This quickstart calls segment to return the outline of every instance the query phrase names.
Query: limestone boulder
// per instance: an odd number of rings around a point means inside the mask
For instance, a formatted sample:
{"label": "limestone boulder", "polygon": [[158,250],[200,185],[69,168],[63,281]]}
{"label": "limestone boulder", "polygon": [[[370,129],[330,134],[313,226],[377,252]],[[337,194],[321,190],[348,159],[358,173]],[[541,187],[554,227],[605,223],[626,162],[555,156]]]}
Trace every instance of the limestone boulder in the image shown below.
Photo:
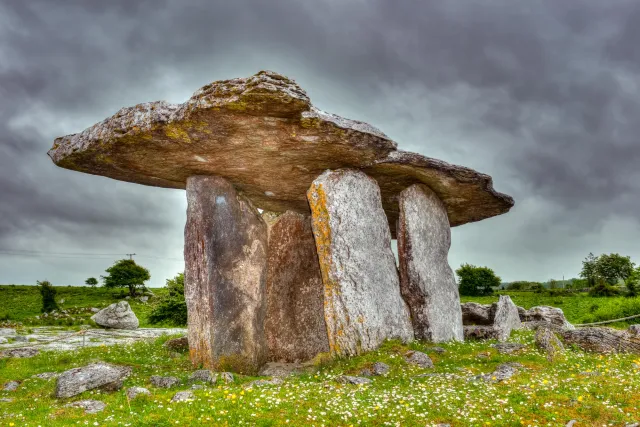
{"label": "limestone boulder", "polygon": [[120,366],[99,362],[82,367],[74,368],[66,371],[58,376],[56,385],[55,394],[56,398],[66,398],[74,396],[88,390],[99,388],[109,391],[114,391],[122,387],[123,380],[131,374],[131,367]]}
{"label": "limestone boulder", "polygon": [[391,245],[391,237],[376,181],[358,170],[327,171],[318,177],[309,188],[308,197],[312,213],[312,224],[324,286],[324,312],[330,350],[335,355],[354,355],[377,348],[385,339],[397,338],[407,342],[413,339],[413,330],[408,309],[400,294],[399,278]]}
{"label": "limestone boulder", "polygon": [[185,298],[188,310],[188,339],[191,360],[194,365],[216,370],[228,369],[245,374],[255,373],[266,359],[267,349],[264,331],[266,307],[267,228],[256,208],[225,179],[212,176],[192,176],[187,181],[187,223],[185,227]]}
{"label": "limestone boulder", "polygon": [[448,263],[448,253],[451,243],[450,227],[445,206],[433,191],[423,185],[413,185],[400,193],[399,202],[400,207],[398,229],[398,251],[400,270],[400,287],[402,296],[410,309],[415,337],[419,339],[440,342],[454,340],[462,341],[464,337],[459,293],[453,272]]}
{"label": "limestone boulder", "polygon": [[100,401],[88,399],[89,400],[82,400],[69,403],[65,405],[65,407],[74,408],[79,408],[83,409],[85,414],[94,414],[98,413],[102,411],[106,408],[106,404]]}
{"label": "limestone boulder", "polygon": [[96,313],[90,318],[99,325],[107,328],[118,329],[126,329],[128,330],[137,329],[139,325],[139,321],[127,301],[120,301],[120,302],[112,304]]}
{"label": "limestone boulder", "polygon": [[482,304],[473,302],[462,303],[461,306],[462,320],[464,325],[489,325],[493,324],[493,320],[491,308],[491,305]]}
{"label": "limestone boulder", "polygon": [[557,326],[566,329],[576,329],[573,325],[567,321],[563,312],[562,309],[548,306],[535,306],[528,310],[524,310],[520,311],[520,317],[522,321],[531,322],[542,322]]}
{"label": "limestone boulder", "polygon": [[269,353],[269,360],[290,362],[310,360],[319,353],[329,352],[329,344],[324,313],[324,289],[310,217],[291,211],[281,215],[263,214],[268,226],[268,250],[266,292],[267,296],[267,311],[265,323],[265,332]]}

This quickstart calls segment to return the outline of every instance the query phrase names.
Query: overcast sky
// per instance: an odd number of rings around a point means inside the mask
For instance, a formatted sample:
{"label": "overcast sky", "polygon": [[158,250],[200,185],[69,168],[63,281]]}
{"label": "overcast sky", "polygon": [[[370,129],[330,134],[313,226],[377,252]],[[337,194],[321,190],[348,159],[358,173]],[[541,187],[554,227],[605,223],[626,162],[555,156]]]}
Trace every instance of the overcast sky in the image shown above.
{"label": "overcast sky", "polygon": [[464,262],[492,267],[505,281],[576,277],[587,253],[619,252],[640,260],[640,1],[548,1],[300,0],[169,1],[1,0],[0,5],[0,283],[34,283],[45,278],[58,285],[83,283],[88,276],[99,276],[114,260],[135,251],[137,261],[150,269],[154,287],[183,270],[182,253],[186,203],[184,191],[146,187],[57,168],[46,155],[55,137],[78,132],[124,107],[153,100],[183,102],[200,87],[214,80],[248,76],[267,68],[296,79],[319,108],[377,126],[404,148],[493,175],[496,190],[512,195],[517,203],[508,214],[453,229],[450,263],[455,268]]}

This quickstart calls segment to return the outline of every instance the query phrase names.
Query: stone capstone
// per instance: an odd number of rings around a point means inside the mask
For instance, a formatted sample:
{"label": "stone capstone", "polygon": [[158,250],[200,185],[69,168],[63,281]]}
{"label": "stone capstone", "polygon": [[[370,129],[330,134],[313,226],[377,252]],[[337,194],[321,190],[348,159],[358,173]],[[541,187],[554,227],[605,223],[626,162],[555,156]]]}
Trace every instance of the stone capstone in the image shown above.
{"label": "stone capstone", "polygon": [[75,408],[79,408],[84,409],[85,414],[93,414],[98,413],[102,411],[106,408],[106,404],[103,402],[95,400],[80,400],[82,401],[77,401],[66,404],[65,407]]}
{"label": "stone capstone", "polygon": [[185,298],[188,310],[188,338],[191,360],[194,365],[217,370],[226,368],[245,374],[256,373],[267,356],[267,348],[264,336],[264,325],[266,305],[267,228],[259,213],[245,197],[237,193],[233,186],[223,178],[211,176],[192,176],[187,179],[187,223],[185,227]]}
{"label": "stone capstone", "polygon": [[265,323],[265,332],[269,353],[269,360],[290,362],[311,360],[316,354],[330,351],[324,314],[324,291],[322,279],[310,217],[291,211],[278,216],[270,213],[263,214],[268,227],[267,287],[267,311]]}
{"label": "stone capstone", "polygon": [[275,212],[295,211],[305,214],[309,212],[305,191],[323,170],[347,168],[362,169],[380,184],[382,201],[393,235],[398,214],[397,194],[413,184],[425,184],[435,192],[446,208],[450,224],[455,226],[505,213],[513,206],[513,199],[494,190],[491,178],[476,171],[412,153],[397,151],[397,144],[375,127],[322,111],[313,106],[304,90],[293,80],[271,71],[261,71],[254,76],[214,82],[203,87],[184,103],[149,102],[121,109],[113,116],[79,133],[57,138],[48,154],[57,166],[69,169],[135,183],[168,188],[186,188],[188,177],[200,175],[221,176],[228,180],[259,208]]}
{"label": "stone capstone", "polygon": [[56,398],[66,398],[74,396],[88,390],[99,388],[108,391],[113,391],[121,388],[124,380],[131,374],[131,367],[119,366],[100,362],[72,369],[63,372],[57,379],[55,394]]}
{"label": "stone capstone", "polygon": [[406,342],[413,339],[413,330],[408,309],[400,294],[399,281],[395,260],[391,247],[391,237],[384,212],[381,205],[380,193],[375,180],[358,171],[349,170],[325,171],[314,181],[307,194],[312,213],[312,224],[324,287],[324,315],[327,329],[330,352],[335,355],[356,355],[376,348],[386,339],[396,338]]}
{"label": "stone capstone", "polygon": [[445,206],[435,193],[426,186],[416,184],[402,191],[399,196],[398,251],[400,270],[400,286],[402,297],[410,309],[415,338],[436,342],[455,340],[460,341],[464,340],[461,308],[457,282],[448,262],[448,252],[451,244],[450,227]]}
{"label": "stone capstone", "polygon": [[139,322],[135,314],[130,307],[128,302],[124,301],[120,301],[120,302],[112,304],[92,316],[91,319],[99,325],[107,328],[120,329],[126,329],[130,330],[139,328]]}

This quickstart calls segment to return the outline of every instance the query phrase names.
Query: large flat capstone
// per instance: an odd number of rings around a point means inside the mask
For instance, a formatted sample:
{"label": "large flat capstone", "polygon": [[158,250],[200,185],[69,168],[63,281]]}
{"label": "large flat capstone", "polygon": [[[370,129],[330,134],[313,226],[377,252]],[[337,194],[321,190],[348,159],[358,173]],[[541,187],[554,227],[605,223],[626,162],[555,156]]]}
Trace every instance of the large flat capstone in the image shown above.
{"label": "large flat capstone", "polygon": [[401,293],[411,312],[415,338],[437,342],[453,340],[463,341],[462,314],[457,284],[448,262],[448,253],[451,243],[449,223],[445,207],[436,194],[424,185],[414,185],[401,192],[399,200],[398,251],[399,256]]}
{"label": "large flat capstone", "polygon": [[312,223],[324,286],[325,314],[330,350],[335,355],[353,355],[376,348],[384,339],[397,338],[406,341],[413,339],[413,330],[408,309],[400,294],[399,279],[394,256],[391,249],[391,237],[376,181],[359,171],[341,170],[325,172],[314,181],[307,193],[312,213]]}
{"label": "large flat capstone", "polygon": [[247,199],[237,193],[233,186],[223,178],[210,176],[193,176],[187,180],[187,222],[185,228],[185,296],[188,309],[188,339],[192,363],[216,370],[231,370],[242,373],[255,373],[266,359],[267,349],[264,337],[264,324],[266,303],[267,227],[257,211]]}
{"label": "large flat capstone", "polygon": [[114,115],[79,133],[57,138],[48,154],[56,165],[73,170],[147,185],[171,188],[186,188],[188,177],[198,175],[212,175],[224,177],[253,202],[256,207],[275,212],[296,211],[309,214],[306,191],[317,176],[327,169],[353,168],[363,170],[378,182],[392,234],[399,214],[397,199],[399,192],[413,184],[427,184],[445,205],[450,224],[455,226],[505,213],[513,206],[512,198],[494,190],[491,177],[473,170],[416,154],[396,150],[397,144],[375,127],[362,122],[346,119],[320,110],[313,106],[304,90],[293,80],[271,71],[261,71],[254,76],[214,82],[203,87],[183,104],[170,104],[163,101],[146,103],[121,109]]}
{"label": "large flat capstone", "polygon": [[267,314],[265,324],[265,330],[270,360],[292,362],[310,360],[319,353],[329,351],[329,346],[324,315],[324,290],[310,217],[291,211],[278,216],[271,213],[262,214],[268,225],[268,236],[269,240],[267,270]]}

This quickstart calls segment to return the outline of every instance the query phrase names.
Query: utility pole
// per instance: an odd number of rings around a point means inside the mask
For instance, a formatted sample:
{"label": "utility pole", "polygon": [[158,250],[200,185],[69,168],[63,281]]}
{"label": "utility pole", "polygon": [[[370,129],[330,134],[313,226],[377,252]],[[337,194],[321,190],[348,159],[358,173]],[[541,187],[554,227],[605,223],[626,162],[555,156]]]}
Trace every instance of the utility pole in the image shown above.
{"label": "utility pole", "polygon": [[134,259],[132,257],[137,254],[133,253],[130,253],[132,254],[125,254],[130,257],[129,258],[130,260]]}

